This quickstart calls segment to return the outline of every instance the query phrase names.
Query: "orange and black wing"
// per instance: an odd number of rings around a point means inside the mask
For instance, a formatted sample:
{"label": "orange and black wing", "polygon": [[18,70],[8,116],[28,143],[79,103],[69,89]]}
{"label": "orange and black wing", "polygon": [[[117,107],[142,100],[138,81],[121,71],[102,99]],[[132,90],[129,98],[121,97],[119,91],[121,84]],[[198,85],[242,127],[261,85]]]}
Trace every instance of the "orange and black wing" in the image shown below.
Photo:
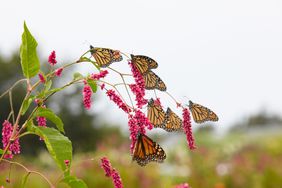
{"label": "orange and black wing", "polygon": [[150,69],[154,69],[158,67],[158,65],[156,61],[149,57],[141,55],[132,55],[131,53],[131,58],[132,62],[140,73],[143,75],[147,73]]}
{"label": "orange and black wing", "polygon": [[208,121],[218,121],[218,116],[211,110],[206,107],[203,106],[199,104],[194,103],[191,101],[189,101],[189,108],[192,114],[192,116],[195,122],[198,123],[202,123]]}
{"label": "orange and black wing", "polygon": [[90,46],[90,50],[91,54],[95,59],[97,63],[100,67],[106,67],[110,65],[111,63],[116,62],[122,61],[123,58],[119,52],[119,51],[106,48],[95,48],[92,46]]}
{"label": "orange and black wing", "polygon": [[179,119],[179,116],[173,112],[170,108],[167,108],[166,116],[167,118],[166,123],[164,127],[165,130],[169,132],[176,131],[178,131],[182,129],[182,121],[180,117]]}
{"label": "orange and black wing", "polygon": [[155,74],[154,72],[150,71],[147,74],[143,75],[143,77],[145,84],[145,89],[150,90],[157,89],[161,91],[166,91],[166,89],[167,89],[165,84],[160,77]]}
{"label": "orange and black wing", "polygon": [[138,136],[137,141],[135,144],[135,145],[133,153],[133,161],[135,160],[140,166],[144,166],[150,162],[153,161],[158,162],[162,162],[166,159],[166,155],[164,151],[156,142],[152,141],[149,137],[144,134],[141,134],[141,132]]}
{"label": "orange and black wing", "polygon": [[152,99],[150,99],[148,103],[147,113],[147,117],[153,126],[157,128],[164,128],[166,119],[166,115],[160,104],[158,104]]}

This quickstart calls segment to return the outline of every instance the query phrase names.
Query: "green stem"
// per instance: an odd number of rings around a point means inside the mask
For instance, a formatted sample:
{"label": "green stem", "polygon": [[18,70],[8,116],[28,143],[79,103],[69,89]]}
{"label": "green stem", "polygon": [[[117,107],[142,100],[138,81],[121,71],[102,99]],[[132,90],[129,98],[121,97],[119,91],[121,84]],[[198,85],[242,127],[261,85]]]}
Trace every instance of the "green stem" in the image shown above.
{"label": "green stem", "polygon": [[21,82],[24,81],[28,80],[26,79],[22,79],[20,80],[19,80],[16,82],[8,89],[3,93],[1,94],[0,99],[8,93],[10,92],[8,91],[10,91]]}

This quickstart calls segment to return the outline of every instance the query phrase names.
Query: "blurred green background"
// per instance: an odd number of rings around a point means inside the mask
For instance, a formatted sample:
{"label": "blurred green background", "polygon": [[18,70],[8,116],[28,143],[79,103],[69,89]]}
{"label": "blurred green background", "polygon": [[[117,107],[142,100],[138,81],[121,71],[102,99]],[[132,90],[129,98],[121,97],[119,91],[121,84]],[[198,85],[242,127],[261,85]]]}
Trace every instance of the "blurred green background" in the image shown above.
{"label": "blurred green background", "polygon": [[[105,177],[104,173],[100,166],[100,158],[106,156],[111,160],[113,167],[120,171],[124,187],[146,187],[170,187],[187,181],[194,188],[277,188],[282,187],[282,117],[275,114],[270,114],[262,111],[249,117],[245,117],[235,123],[227,133],[220,134],[213,129],[216,124],[199,125],[194,133],[198,150],[190,151],[187,146],[184,133],[173,133],[155,134],[151,137],[162,146],[167,154],[167,158],[163,164],[151,163],[145,167],[141,167],[131,161],[129,150],[130,143],[128,134],[117,125],[105,124],[103,118],[92,112],[85,112],[81,102],[81,87],[77,87],[55,96],[47,106],[54,107],[56,112],[64,121],[66,134],[72,141],[74,149],[74,159],[72,172],[87,183],[89,187],[113,187],[111,180]],[[52,182],[56,182],[62,174],[52,161],[45,149],[44,143],[36,137],[29,136],[21,139],[22,154],[15,157],[15,161],[22,163],[30,169],[38,171],[49,177]],[[0,93],[2,93],[18,79],[21,78],[20,60],[17,54],[9,58],[0,57]],[[26,173],[22,168],[2,162],[0,166],[0,186],[9,187],[19,187],[23,177]],[[37,175],[31,174],[26,187],[48,187],[45,181]],[[0,120],[1,124],[8,115],[9,103],[7,97],[0,100]],[[15,109],[18,109],[24,94],[24,87],[17,87],[13,96]],[[10,183],[5,182],[10,173]],[[99,100],[99,95],[94,95],[95,100]],[[67,187],[60,183],[58,187]]]}

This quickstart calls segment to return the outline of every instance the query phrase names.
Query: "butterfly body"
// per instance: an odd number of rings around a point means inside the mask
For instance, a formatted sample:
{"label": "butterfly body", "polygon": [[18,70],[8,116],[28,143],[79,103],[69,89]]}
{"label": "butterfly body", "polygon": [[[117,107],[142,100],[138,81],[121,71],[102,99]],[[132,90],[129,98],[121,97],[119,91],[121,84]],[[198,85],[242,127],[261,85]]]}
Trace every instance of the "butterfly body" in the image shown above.
{"label": "butterfly body", "polygon": [[189,101],[189,108],[192,114],[192,116],[195,122],[198,123],[202,123],[208,121],[218,121],[218,116],[211,110],[210,109],[199,104],[194,103],[191,101]]}
{"label": "butterfly body", "polygon": [[134,65],[141,74],[143,75],[147,74],[149,70],[154,69],[156,69],[158,67],[158,63],[156,61],[149,57],[142,55],[135,55],[131,54],[131,60]]}
{"label": "butterfly body", "polygon": [[155,142],[149,138],[149,137],[144,134],[139,133],[138,136],[137,141],[135,144],[134,150],[133,152],[133,156],[132,160],[137,162],[140,166],[144,166],[150,162],[153,161],[162,163],[166,158],[166,155],[164,151],[160,146],[160,145]]}
{"label": "butterfly body", "polygon": [[119,62],[123,60],[123,58],[119,52],[120,51],[110,49],[108,48],[102,48],[90,46],[90,50],[91,54],[95,59],[97,64],[101,67],[106,67],[113,63],[114,62]]}

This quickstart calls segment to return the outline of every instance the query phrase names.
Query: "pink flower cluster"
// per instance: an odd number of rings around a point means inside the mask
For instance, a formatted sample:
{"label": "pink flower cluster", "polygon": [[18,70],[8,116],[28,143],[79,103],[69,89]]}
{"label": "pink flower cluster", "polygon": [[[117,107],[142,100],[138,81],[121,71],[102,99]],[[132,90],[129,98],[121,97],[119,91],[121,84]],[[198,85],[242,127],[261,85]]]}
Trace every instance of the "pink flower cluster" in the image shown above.
{"label": "pink flower cluster", "polygon": [[134,147],[137,140],[137,137],[139,132],[143,134],[147,133],[146,132],[145,126],[146,127],[150,130],[153,129],[153,126],[145,115],[144,113],[139,110],[135,110],[135,115],[129,115],[128,119],[129,119],[128,123],[130,134],[130,138],[132,142],[131,143],[130,149],[131,153],[133,153]]}
{"label": "pink flower cluster", "polygon": [[122,109],[124,112],[129,113],[131,112],[130,108],[124,103],[120,97],[116,94],[114,90],[108,90],[106,93],[107,95],[110,99],[111,100],[115,103],[116,103],[118,107]]}
{"label": "pink flower cluster", "polygon": [[[8,121],[6,119],[2,125],[3,126],[2,131],[2,137],[3,149],[5,149],[9,143],[11,135],[12,135],[13,129],[12,124]],[[13,158],[13,154],[19,154],[20,152],[20,148],[19,139],[14,140],[9,147],[8,151],[12,152],[11,153],[4,156],[6,158]]]}
{"label": "pink flower cluster", "polygon": [[49,54],[48,62],[51,63],[49,64],[53,66],[57,63],[56,59],[56,55],[55,51],[52,51],[50,55]]}
{"label": "pink flower cluster", "polygon": [[45,83],[46,82],[45,78],[42,73],[40,73],[38,74],[39,78],[39,79],[41,83]]}
{"label": "pink flower cluster", "polygon": [[184,108],[183,111],[183,129],[186,135],[187,140],[189,147],[191,150],[196,149],[195,141],[193,136],[192,129],[190,113],[187,108]]}
{"label": "pink flower cluster", "polygon": [[112,177],[112,178],[115,188],[123,188],[123,184],[122,183],[121,178],[117,170],[113,168],[112,167],[110,161],[105,157],[104,156],[101,160],[101,166],[104,170],[105,171],[105,175],[108,177]]}
{"label": "pink flower cluster", "polygon": [[187,184],[189,183],[185,183],[183,184],[181,184],[174,187],[176,188],[192,188]]}
{"label": "pink flower cluster", "polygon": [[102,78],[106,77],[106,76],[108,73],[108,71],[106,70],[102,71],[101,70],[99,74],[93,74],[89,77],[92,79],[98,80]]}
{"label": "pink flower cluster", "polygon": [[130,87],[131,91],[135,94],[136,98],[135,100],[136,100],[138,108],[142,108],[148,102],[145,98],[144,100],[145,92],[145,82],[142,75],[141,74],[137,69],[133,63],[129,62],[130,68],[131,66],[131,71],[133,75],[135,82],[135,84],[131,84]]}
{"label": "pink flower cluster", "polygon": [[64,68],[59,68],[55,70],[55,75],[59,77],[61,76],[63,69]]}
{"label": "pink flower cluster", "polygon": [[137,84],[132,84],[130,85],[129,86],[131,90],[134,94],[136,97],[135,99],[137,103],[137,107],[140,108],[142,108],[146,103],[147,105],[148,101],[147,99],[144,99],[145,92],[144,94],[143,91]]}
{"label": "pink flower cluster", "polygon": [[90,109],[91,107],[91,100],[92,92],[91,87],[87,84],[86,83],[83,89],[83,102],[85,109]]}
{"label": "pink flower cluster", "polygon": [[36,119],[36,120],[38,124],[38,126],[46,127],[47,123],[47,121],[45,117],[38,116]]}

